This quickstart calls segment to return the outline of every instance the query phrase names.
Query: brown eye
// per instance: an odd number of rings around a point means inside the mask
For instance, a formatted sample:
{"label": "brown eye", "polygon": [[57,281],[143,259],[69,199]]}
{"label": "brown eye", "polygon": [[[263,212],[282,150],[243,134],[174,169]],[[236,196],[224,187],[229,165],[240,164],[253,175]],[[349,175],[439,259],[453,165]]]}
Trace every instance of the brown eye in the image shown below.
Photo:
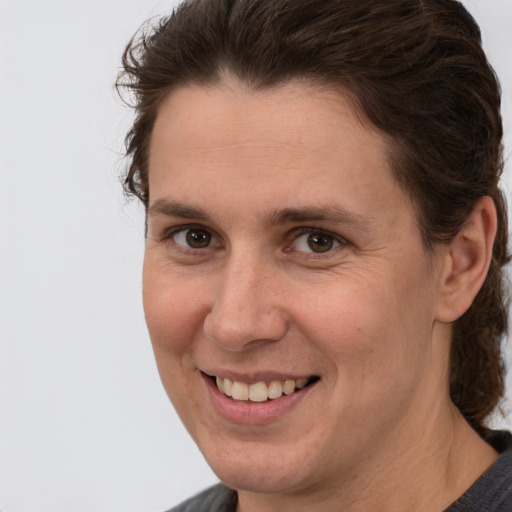
{"label": "brown eye", "polygon": [[307,253],[314,253],[319,254],[326,253],[340,246],[341,244],[335,236],[327,232],[312,230],[304,232],[294,240],[291,246],[291,250]]}
{"label": "brown eye", "polygon": [[186,236],[187,244],[193,248],[204,248],[209,246],[211,239],[211,234],[204,230],[188,230]]}
{"label": "brown eye", "polygon": [[332,236],[326,234],[318,233],[311,233],[307,239],[307,243],[310,248],[313,252],[319,253],[323,253],[328,251],[332,249],[334,245],[334,240]]}
{"label": "brown eye", "polygon": [[209,247],[211,243],[212,237],[211,233],[205,229],[197,228],[192,229],[187,229],[181,230],[177,232],[173,235],[173,239],[175,243],[181,246],[188,247],[194,249],[201,249]]}

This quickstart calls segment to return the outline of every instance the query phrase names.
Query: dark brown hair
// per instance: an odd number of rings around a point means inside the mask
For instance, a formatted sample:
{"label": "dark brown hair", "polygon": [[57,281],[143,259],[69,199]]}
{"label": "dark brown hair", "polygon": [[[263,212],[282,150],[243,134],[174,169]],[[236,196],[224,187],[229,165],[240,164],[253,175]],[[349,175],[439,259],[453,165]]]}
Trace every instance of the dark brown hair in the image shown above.
{"label": "dark brown hair", "polygon": [[426,247],[449,242],[463,226],[479,198],[488,195],[494,200],[498,213],[498,232],[488,276],[472,306],[454,325],[450,375],[450,397],[475,429],[483,432],[485,420],[498,404],[503,394],[504,368],[500,347],[507,323],[503,267],[508,260],[506,208],[498,184],[503,165],[501,140],[500,91],[498,81],[483,52],[478,24],[457,0],[188,0],[181,4],[170,16],[145,26],[126,48],[123,58],[124,70],[117,83],[118,88],[130,90],[137,117],[125,141],[130,164],[125,179],[125,192],[136,195],[147,207],[149,201],[147,155],[153,125],[161,101],[179,85],[192,84],[218,85],[227,71],[254,90],[264,90],[297,78],[350,93],[356,106],[370,122],[394,141],[390,159],[397,180],[413,199]]}

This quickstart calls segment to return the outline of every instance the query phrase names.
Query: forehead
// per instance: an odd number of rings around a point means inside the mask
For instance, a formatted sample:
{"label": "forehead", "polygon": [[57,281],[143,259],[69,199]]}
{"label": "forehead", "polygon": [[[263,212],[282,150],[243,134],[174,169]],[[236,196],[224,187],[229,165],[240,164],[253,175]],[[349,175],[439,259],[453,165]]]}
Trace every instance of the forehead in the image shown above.
{"label": "forehead", "polygon": [[149,213],[157,201],[175,202],[208,212],[210,218],[220,217],[245,228],[257,218],[264,219],[283,209],[310,209],[330,207],[341,210],[370,224],[376,219],[380,219],[382,233],[390,231],[400,224],[396,217],[407,215],[415,230],[419,230],[418,216],[409,195],[396,180],[390,165],[392,141],[360,115],[350,97],[339,92],[292,82],[266,91],[253,91],[232,81],[215,87],[189,85],[173,91],[160,106],[152,134],[148,158]]}
{"label": "forehead", "polygon": [[149,154],[150,187],[157,185],[156,178],[173,170],[175,179],[185,165],[190,173],[221,168],[235,170],[239,179],[248,177],[254,169],[262,180],[268,170],[277,179],[276,172],[283,178],[288,174],[296,180],[306,177],[319,179],[326,169],[332,170],[332,166],[343,164],[346,172],[351,171],[362,183],[368,175],[380,172],[386,180],[391,177],[388,160],[389,144],[387,138],[359,116],[348,95],[297,82],[292,82],[265,91],[253,91],[232,80],[213,87],[190,85],[174,90],[160,106],[151,139]]}
{"label": "forehead", "polygon": [[[172,116],[182,132],[192,131],[196,133],[206,124],[197,126],[196,122],[200,117],[205,124],[216,123],[219,119],[234,122],[234,129],[245,119],[253,131],[259,127],[270,128],[274,136],[276,131],[292,127],[296,130],[318,127],[320,123],[323,128],[338,124],[342,120],[357,126],[367,133],[369,137],[378,136],[385,140],[385,135],[379,132],[356,107],[357,101],[351,93],[299,80],[287,82],[276,86],[260,90],[256,90],[235,79],[227,78],[217,84],[209,86],[195,84],[184,85],[175,89],[163,100],[158,109],[156,125],[168,124]],[[209,134],[214,141],[218,134],[220,140],[221,133],[216,131]]]}
{"label": "forehead", "polygon": [[[375,246],[394,241],[399,245],[405,236],[422,239],[414,206],[409,196],[398,183],[390,167],[389,140],[366,122],[362,122],[351,101],[343,95],[298,84],[290,84],[263,92],[256,92],[230,85],[209,88],[196,86],[184,87],[172,93],[160,106],[152,135],[149,156],[149,224],[167,216],[208,221],[218,228],[251,236],[272,225],[268,219],[310,219],[328,218],[333,228],[343,225],[347,235],[355,237],[359,232]],[[196,213],[192,215],[175,215],[184,208]],[[342,217],[325,213],[342,212]],[[320,217],[310,212],[322,211]]]}
{"label": "forehead", "polygon": [[[400,243],[405,236],[422,239],[413,203],[395,178],[389,163],[389,146],[386,137],[361,120],[349,99],[338,93],[316,89],[299,84],[288,85],[260,93],[230,86],[208,88],[196,86],[184,87],[174,92],[162,103],[154,126],[149,155],[149,197],[148,220],[150,225],[160,219],[177,217],[212,223],[219,229],[249,237],[275,224],[268,219],[290,220],[305,219],[314,220],[327,219],[331,228],[344,226],[346,236],[362,236],[375,245]],[[193,215],[181,214],[188,209]]]}

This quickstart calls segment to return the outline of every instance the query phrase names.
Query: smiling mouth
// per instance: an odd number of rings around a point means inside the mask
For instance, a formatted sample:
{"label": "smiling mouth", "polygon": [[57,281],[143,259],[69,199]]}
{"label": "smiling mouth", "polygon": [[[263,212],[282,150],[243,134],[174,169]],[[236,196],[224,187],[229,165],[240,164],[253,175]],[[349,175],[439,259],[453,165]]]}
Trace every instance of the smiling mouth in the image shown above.
{"label": "smiling mouth", "polygon": [[246,401],[259,403],[277,399],[285,395],[290,395],[307,387],[318,381],[318,377],[315,376],[296,379],[289,379],[282,381],[278,380],[274,380],[267,383],[263,381],[249,384],[244,382],[236,381],[226,378],[216,377],[212,377],[219,391],[226,396],[237,401]]}

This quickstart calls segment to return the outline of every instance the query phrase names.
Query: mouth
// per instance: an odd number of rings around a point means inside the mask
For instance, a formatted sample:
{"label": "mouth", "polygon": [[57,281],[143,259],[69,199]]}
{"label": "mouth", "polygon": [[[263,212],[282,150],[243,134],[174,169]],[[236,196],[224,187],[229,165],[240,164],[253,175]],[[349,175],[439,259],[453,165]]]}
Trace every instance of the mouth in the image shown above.
{"label": "mouth", "polygon": [[233,400],[238,401],[258,403],[279,399],[284,395],[291,395],[315,383],[320,379],[316,376],[304,377],[296,379],[261,381],[250,383],[217,376],[208,376],[215,384],[220,393]]}

